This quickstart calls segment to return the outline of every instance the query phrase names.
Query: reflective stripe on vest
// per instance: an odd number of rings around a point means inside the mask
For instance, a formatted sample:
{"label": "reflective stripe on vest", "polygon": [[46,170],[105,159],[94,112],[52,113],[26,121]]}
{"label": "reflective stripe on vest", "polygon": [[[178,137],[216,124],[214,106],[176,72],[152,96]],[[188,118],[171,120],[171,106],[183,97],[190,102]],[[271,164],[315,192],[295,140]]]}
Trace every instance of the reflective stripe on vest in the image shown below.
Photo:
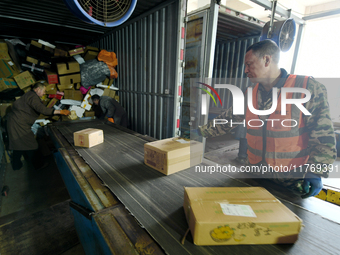
{"label": "reflective stripe on vest", "polygon": [[[302,112],[294,105],[288,104],[286,110],[286,115],[281,115],[281,93],[280,93],[276,110],[266,119],[271,120],[278,120],[276,121],[267,121],[267,123],[261,127],[252,127],[248,125],[249,120],[253,126],[259,126],[260,117],[250,112],[249,108],[247,109],[246,116],[247,130],[248,154],[249,162],[252,164],[259,164],[263,159],[263,148],[264,138],[266,141],[266,149],[264,159],[269,166],[281,168],[285,166],[290,170],[305,164],[308,160],[309,157],[307,149],[309,137],[303,118]],[[308,79],[308,76],[302,76],[290,75],[287,79],[284,86],[285,88],[292,87],[297,87],[306,88]],[[255,109],[258,109],[258,90],[259,84],[257,84],[254,89],[252,95],[252,101]],[[287,93],[286,98],[288,99],[305,97],[304,93]],[[266,137],[263,137],[263,128],[266,128]],[[255,120],[253,124],[251,120]]]}

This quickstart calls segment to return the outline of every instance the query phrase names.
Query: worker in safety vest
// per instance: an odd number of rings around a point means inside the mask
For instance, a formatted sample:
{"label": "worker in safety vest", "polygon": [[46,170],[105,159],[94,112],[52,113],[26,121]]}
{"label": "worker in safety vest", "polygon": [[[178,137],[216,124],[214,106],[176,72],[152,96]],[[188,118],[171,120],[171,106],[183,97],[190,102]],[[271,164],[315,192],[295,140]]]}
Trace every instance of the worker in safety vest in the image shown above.
{"label": "worker in safety vest", "polygon": [[[267,110],[271,114],[261,115],[257,114],[247,103],[247,92],[245,103],[245,116],[233,115],[232,107],[213,120],[209,121],[208,124],[191,131],[190,133],[207,137],[211,137],[225,134],[235,127],[230,125],[230,119],[234,122],[243,122],[247,129],[248,155],[249,164],[253,166],[252,172],[259,174],[265,178],[269,178],[300,194],[304,198],[317,195],[323,187],[321,177],[327,177],[337,154],[335,136],[330,114],[326,87],[311,77],[305,76],[289,75],[286,70],[278,67],[280,51],[276,43],[270,40],[264,40],[252,45],[247,49],[245,57],[245,72],[252,83],[257,84],[248,89],[252,90],[251,96],[253,107],[257,110]],[[285,113],[281,112],[281,101],[285,100],[282,94],[289,100],[299,99],[305,103],[299,105],[287,103]],[[228,124],[216,125],[216,119],[229,120]],[[303,93],[295,92],[285,93],[292,88],[301,88]],[[307,102],[306,91],[310,92],[310,98]],[[307,110],[304,114],[302,110]]]}

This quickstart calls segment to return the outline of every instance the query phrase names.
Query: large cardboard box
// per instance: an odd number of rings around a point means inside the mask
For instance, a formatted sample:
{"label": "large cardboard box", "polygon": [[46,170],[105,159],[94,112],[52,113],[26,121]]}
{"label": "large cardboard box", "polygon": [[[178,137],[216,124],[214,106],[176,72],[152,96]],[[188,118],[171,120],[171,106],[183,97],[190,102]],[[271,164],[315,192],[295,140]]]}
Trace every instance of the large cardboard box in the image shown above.
{"label": "large cardboard box", "polygon": [[183,139],[176,137],[178,138],[170,138],[144,144],[144,163],[149,166],[157,170],[166,175],[167,175],[186,169],[190,167],[202,163],[203,148],[203,144],[199,142],[195,141],[187,141]]}
{"label": "large cardboard box", "polygon": [[261,244],[294,243],[297,239],[302,226],[302,220],[292,212],[264,188],[259,187],[186,187],[184,194],[184,210],[195,245],[228,245]]}
{"label": "large cardboard box", "polygon": [[0,78],[0,91],[1,91],[11,88],[18,88],[17,83],[13,80],[15,79],[9,78]]}
{"label": "large cardboard box", "polygon": [[19,74],[20,72],[18,68],[12,60],[8,60],[0,59],[0,77],[3,78],[10,78],[14,76]]}
{"label": "large cardboard box", "polygon": [[21,89],[23,89],[32,85],[35,83],[35,79],[32,74],[28,71],[25,71],[18,75],[14,76],[14,78],[16,82]]}
{"label": "large cardboard box", "polygon": [[83,147],[87,147],[89,148],[99,144],[103,143],[104,139],[103,130],[91,128],[86,129],[75,132],[74,133],[74,145],[77,146]]}
{"label": "large cardboard box", "polygon": [[80,69],[79,63],[75,61],[70,61],[72,62],[62,63],[58,63],[57,66],[59,77],[59,84],[64,85],[72,84],[81,82]]}
{"label": "large cardboard box", "polygon": [[70,99],[78,101],[82,101],[83,99],[83,93],[82,95],[81,91],[77,90],[65,90],[64,93],[64,99]]}

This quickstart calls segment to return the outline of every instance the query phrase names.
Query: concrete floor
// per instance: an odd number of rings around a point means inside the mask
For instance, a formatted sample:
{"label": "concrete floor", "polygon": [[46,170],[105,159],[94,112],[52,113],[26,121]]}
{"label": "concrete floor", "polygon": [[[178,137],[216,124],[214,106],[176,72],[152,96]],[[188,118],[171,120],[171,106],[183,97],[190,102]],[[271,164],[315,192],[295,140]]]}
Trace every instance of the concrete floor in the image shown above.
{"label": "concrete floor", "polygon": [[[3,185],[7,185],[9,189],[7,196],[0,196],[0,227],[3,225],[28,216],[32,214],[43,210],[70,199],[68,192],[60,175],[52,154],[47,152],[48,155],[44,159],[49,162],[48,167],[39,171],[30,168],[27,163],[23,160],[23,167],[19,170],[13,171],[10,163],[3,162],[4,172],[3,176],[1,176]],[[74,247],[63,254],[67,254],[83,255],[85,253],[78,239],[78,242],[74,244]]]}

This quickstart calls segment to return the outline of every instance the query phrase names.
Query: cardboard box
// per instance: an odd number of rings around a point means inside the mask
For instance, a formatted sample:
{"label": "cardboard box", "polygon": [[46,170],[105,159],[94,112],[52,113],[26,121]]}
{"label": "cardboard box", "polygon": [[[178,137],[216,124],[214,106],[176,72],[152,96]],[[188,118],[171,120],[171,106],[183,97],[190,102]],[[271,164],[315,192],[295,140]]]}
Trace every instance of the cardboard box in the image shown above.
{"label": "cardboard box", "polygon": [[56,94],[57,92],[57,88],[56,84],[49,84],[47,85],[46,86],[46,94]]}
{"label": "cardboard box", "polygon": [[80,47],[75,49],[69,50],[69,55],[72,56],[84,53],[84,51],[83,47]]}
{"label": "cardboard box", "polygon": [[55,47],[54,56],[59,57],[65,57],[69,56],[67,51],[60,49],[56,48]]}
{"label": "cardboard box", "polygon": [[157,170],[166,175],[168,175],[188,168],[194,165],[200,164],[202,162],[203,148],[203,144],[199,142],[195,141],[187,141],[183,139],[176,137],[178,138],[170,138],[144,144],[144,163],[149,166]]}
{"label": "cardboard box", "polygon": [[4,40],[0,40],[0,51],[8,51],[8,47],[6,42]]}
{"label": "cardboard box", "polygon": [[85,61],[91,60],[96,58],[100,51],[98,48],[90,46],[86,46],[88,47],[85,47],[84,56],[85,57],[83,57]]}
{"label": "cardboard box", "polygon": [[95,112],[93,111],[86,111],[85,110],[84,117],[94,117],[95,116]]}
{"label": "cardboard box", "polygon": [[0,77],[3,78],[10,78],[14,76],[19,74],[20,72],[18,68],[14,63],[12,60],[8,60],[0,59]]}
{"label": "cardboard box", "polygon": [[114,99],[118,102],[119,102],[119,96],[117,95],[115,95]]}
{"label": "cardboard box", "polygon": [[64,85],[60,85],[58,84],[57,86],[59,91],[72,90],[74,90],[74,84]]}
{"label": "cardboard box", "polygon": [[80,70],[79,63],[75,61],[70,61],[72,62],[62,63],[58,63],[57,66],[59,77],[59,84],[64,85],[72,84],[81,82]]}
{"label": "cardboard box", "polygon": [[52,67],[51,66],[50,64],[39,60],[39,59],[33,57],[27,56],[26,59],[26,61],[32,63],[41,67],[48,68]]}
{"label": "cardboard box", "polygon": [[292,212],[264,188],[259,187],[186,187],[184,194],[184,210],[195,245],[227,245],[260,244],[294,243],[297,239],[302,226],[302,220]]}
{"label": "cardboard box", "polygon": [[33,40],[31,40],[31,45],[33,45],[37,47],[42,49],[50,54],[52,54],[53,56],[54,52],[54,49],[38,42]]}
{"label": "cardboard box", "polygon": [[84,108],[84,109],[89,111],[91,109],[92,105],[92,104],[89,103],[89,99],[91,98],[91,95],[89,91],[85,96],[82,102],[81,107]]}
{"label": "cardboard box", "polygon": [[11,60],[11,58],[7,50],[6,51],[2,50],[0,50],[0,59],[7,60]]}
{"label": "cardboard box", "polygon": [[108,88],[104,89],[103,96],[108,96],[112,98],[115,98],[116,94],[116,91],[115,90],[107,89]]}
{"label": "cardboard box", "polygon": [[59,83],[58,78],[58,74],[49,70],[45,70],[45,72],[46,78],[49,84],[57,84]]}
{"label": "cardboard box", "polygon": [[18,88],[18,86],[16,82],[15,83],[14,79],[10,78],[0,78],[0,91],[1,91],[11,88]]}
{"label": "cardboard box", "polygon": [[64,99],[70,99],[80,101],[84,100],[83,99],[83,93],[82,95],[81,91],[75,90],[65,90],[64,93]]}
{"label": "cardboard box", "polygon": [[74,84],[74,88],[77,90],[79,90],[81,86],[81,85],[80,81],[79,83]]}
{"label": "cardboard box", "polygon": [[113,83],[114,79],[111,79],[107,78],[101,83],[104,85],[106,85],[111,86]]}
{"label": "cardboard box", "polygon": [[23,89],[32,85],[35,83],[35,80],[33,76],[29,71],[25,71],[18,75],[14,76],[14,79],[20,88]]}
{"label": "cardboard box", "polygon": [[103,143],[104,139],[103,130],[91,128],[87,128],[89,129],[79,130],[81,131],[74,132],[74,145],[76,146],[85,147],[89,148],[99,144]]}

